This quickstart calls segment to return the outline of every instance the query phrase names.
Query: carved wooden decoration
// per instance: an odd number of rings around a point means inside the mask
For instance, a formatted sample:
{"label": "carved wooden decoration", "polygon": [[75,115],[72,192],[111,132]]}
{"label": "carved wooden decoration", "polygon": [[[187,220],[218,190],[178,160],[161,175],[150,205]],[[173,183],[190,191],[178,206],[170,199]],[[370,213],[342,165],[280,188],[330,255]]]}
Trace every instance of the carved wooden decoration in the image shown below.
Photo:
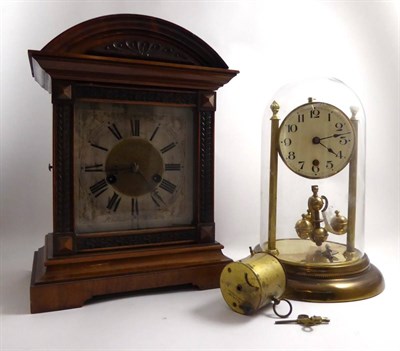
{"label": "carved wooden decoration", "polygon": [[[239,72],[231,70],[213,49],[195,35],[176,25],[153,17],[124,14],[96,18],[72,27],[52,40],[40,51],[28,51],[33,76],[41,86],[52,94],[53,116],[53,232],[46,236],[45,246],[35,251],[31,287],[31,313],[79,307],[94,296],[153,288],[191,284],[203,288],[218,287],[220,271],[231,260],[222,254],[223,246],[215,240],[214,205],[214,119],[216,107],[216,91]],[[160,106],[192,109],[194,124],[192,140],[194,150],[193,163],[193,220],[184,226],[167,226],[147,228],[111,229],[83,233],[78,230],[76,208],[80,200],[76,195],[77,173],[74,159],[77,147],[74,137],[74,120],[77,107],[80,102],[132,105]]]}

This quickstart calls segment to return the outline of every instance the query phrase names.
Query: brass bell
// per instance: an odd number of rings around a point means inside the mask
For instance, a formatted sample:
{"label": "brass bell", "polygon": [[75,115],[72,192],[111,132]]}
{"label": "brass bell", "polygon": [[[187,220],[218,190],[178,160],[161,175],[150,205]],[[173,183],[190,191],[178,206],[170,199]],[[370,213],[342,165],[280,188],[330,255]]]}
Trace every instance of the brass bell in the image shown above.
{"label": "brass bell", "polygon": [[339,214],[340,213],[337,209],[335,212],[336,216],[335,216],[331,219],[330,224],[331,228],[335,231],[336,234],[345,234],[347,231],[347,227],[348,221],[346,217]]}
{"label": "brass bell", "polygon": [[315,242],[317,246],[321,246],[323,242],[327,240],[328,236],[328,233],[326,229],[322,227],[317,227],[315,228],[314,228],[310,236],[311,240]]}
{"label": "brass bell", "polygon": [[312,223],[309,218],[311,216],[304,214],[302,214],[302,219],[298,220],[295,225],[295,229],[297,233],[298,236],[302,239],[308,239],[314,228],[313,227]]}

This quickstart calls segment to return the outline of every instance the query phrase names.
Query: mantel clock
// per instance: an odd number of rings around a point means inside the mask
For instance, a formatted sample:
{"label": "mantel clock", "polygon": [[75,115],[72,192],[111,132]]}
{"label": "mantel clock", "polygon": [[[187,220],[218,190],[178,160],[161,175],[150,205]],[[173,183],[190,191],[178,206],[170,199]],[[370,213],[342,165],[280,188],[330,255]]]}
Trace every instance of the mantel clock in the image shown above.
{"label": "mantel clock", "polygon": [[31,313],[79,307],[95,296],[153,288],[191,284],[203,288],[218,287],[220,272],[231,260],[222,254],[223,246],[215,240],[214,204],[214,118],[216,107],[216,90],[231,80],[238,72],[230,69],[217,53],[201,39],[175,24],[148,16],[123,14],[95,18],[72,27],[53,39],[40,51],[28,51],[33,76],[40,85],[51,93],[53,106],[53,160],[51,166],[53,174],[53,232],[46,236],[45,246],[35,251],[31,287]]}
{"label": "mantel clock", "polygon": [[[314,78],[285,86],[277,92],[270,107],[272,112],[263,123],[263,140],[271,139],[263,145],[261,239],[257,249],[274,255],[284,267],[287,279],[285,298],[309,301],[347,301],[363,299],[377,295],[384,289],[384,280],[378,269],[372,265],[364,251],[365,155],[365,118],[361,103],[352,90],[339,80]],[[285,117],[280,121],[280,115]]]}

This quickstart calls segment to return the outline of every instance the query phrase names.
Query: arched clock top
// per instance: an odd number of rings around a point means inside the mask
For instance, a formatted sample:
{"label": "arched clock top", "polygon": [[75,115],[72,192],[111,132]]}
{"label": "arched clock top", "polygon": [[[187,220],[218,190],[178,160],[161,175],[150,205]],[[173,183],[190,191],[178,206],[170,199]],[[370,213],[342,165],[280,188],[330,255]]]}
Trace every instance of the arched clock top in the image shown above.
{"label": "arched clock top", "polygon": [[239,72],[230,69],[221,57],[204,41],[189,31],[175,24],[158,18],[140,15],[128,14],[118,14],[95,18],[76,25],[68,29],[53,39],[39,51],[33,50],[28,51],[33,76],[42,87],[51,92],[52,80],[75,81],[83,81],[116,84],[181,88],[208,90],[216,90],[225,84]]}
{"label": "arched clock top", "polygon": [[193,65],[220,68],[229,68],[222,58],[204,41],[189,31],[177,25],[162,19],[148,16],[131,14],[120,14],[99,17],[83,22],[68,29],[53,39],[43,48],[41,52],[53,53],[58,52],[98,56],[131,58]]}

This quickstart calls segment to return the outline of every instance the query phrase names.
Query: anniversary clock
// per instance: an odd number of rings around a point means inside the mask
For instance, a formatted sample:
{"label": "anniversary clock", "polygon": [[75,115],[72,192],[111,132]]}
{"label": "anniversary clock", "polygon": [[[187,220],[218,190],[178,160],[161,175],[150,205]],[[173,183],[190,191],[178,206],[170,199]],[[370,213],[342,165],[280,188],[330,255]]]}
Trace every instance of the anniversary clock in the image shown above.
{"label": "anniversary clock", "polygon": [[284,267],[287,278],[285,297],[308,301],[347,301],[363,299],[379,294],[384,288],[384,280],[379,270],[370,261],[364,250],[365,156],[365,117],[361,103],[355,93],[339,80],[315,78],[287,85],[276,93],[270,107],[272,111],[264,122],[263,131],[263,140],[269,140],[263,148],[261,239],[257,249],[274,255]]}
{"label": "anniversary clock", "polygon": [[218,287],[220,272],[231,260],[222,254],[223,246],[215,240],[214,204],[214,118],[216,107],[216,91],[239,72],[230,69],[217,53],[201,39],[181,27],[163,20],[147,16],[123,14],[100,17],[79,24],[67,30],[52,40],[40,51],[28,51],[33,76],[40,85],[51,93],[53,106],[53,160],[50,168],[53,173],[53,231],[46,236],[45,245],[35,252],[31,284],[31,313],[79,307],[95,296],[161,287],[191,284],[200,288]]}

